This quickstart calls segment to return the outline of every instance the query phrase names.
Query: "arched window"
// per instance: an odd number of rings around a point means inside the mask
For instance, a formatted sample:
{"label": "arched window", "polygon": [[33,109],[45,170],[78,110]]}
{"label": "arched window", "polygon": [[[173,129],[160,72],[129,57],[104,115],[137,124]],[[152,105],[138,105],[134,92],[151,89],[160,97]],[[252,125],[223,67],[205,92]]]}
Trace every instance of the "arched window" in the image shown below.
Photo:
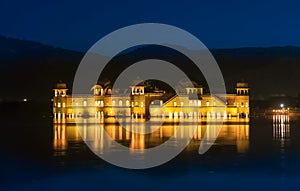
{"label": "arched window", "polygon": [[193,106],[197,106],[197,100],[194,100],[193,102]]}
{"label": "arched window", "polygon": [[178,118],[178,112],[174,112],[174,118]]}
{"label": "arched window", "polygon": [[208,100],[206,103],[206,106],[209,106],[210,105]]}

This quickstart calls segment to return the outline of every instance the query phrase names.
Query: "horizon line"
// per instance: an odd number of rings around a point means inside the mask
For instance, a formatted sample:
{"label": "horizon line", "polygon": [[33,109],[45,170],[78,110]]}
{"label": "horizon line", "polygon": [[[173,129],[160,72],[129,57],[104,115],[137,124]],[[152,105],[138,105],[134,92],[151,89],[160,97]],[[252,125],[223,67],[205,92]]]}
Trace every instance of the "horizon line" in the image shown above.
{"label": "horizon line", "polygon": [[[47,43],[25,38],[19,37],[9,36],[2,34],[0,34],[0,38],[4,38],[14,40],[22,41],[30,43],[41,44],[39,45],[47,46],[53,48],[66,50],[76,52],[83,53],[87,52],[89,48],[86,50],[69,48],[58,45],[47,44]],[[256,48],[258,49],[277,48],[289,48],[287,47],[294,48],[300,48],[300,45],[295,45],[288,44],[284,45],[273,45],[265,46],[261,45],[253,46],[246,46],[228,47],[216,47],[210,48],[212,47],[206,47],[210,50],[224,50],[243,49],[252,49]]]}

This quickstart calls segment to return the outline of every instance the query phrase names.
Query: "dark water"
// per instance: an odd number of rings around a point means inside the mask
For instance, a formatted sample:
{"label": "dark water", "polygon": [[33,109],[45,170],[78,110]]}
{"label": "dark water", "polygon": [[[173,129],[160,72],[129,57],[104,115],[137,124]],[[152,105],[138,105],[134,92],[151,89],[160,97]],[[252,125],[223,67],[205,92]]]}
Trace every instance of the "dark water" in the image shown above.
{"label": "dark water", "polygon": [[[286,118],[281,117],[275,118],[252,118],[250,124],[224,125],[214,145],[203,155],[198,155],[198,148],[204,133],[208,130],[206,125],[202,125],[197,128],[194,138],[182,153],[167,163],[154,168],[142,170],[133,170],[120,168],[112,165],[97,157],[84,142],[77,129],[74,125],[53,125],[49,116],[28,117],[24,113],[24,117],[6,116],[2,118],[1,133],[1,161],[0,190],[152,190],[156,189],[163,190],[185,190],[189,189],[230,190],[283,190],[300,189],[300,120],[296,118]],[[117,125],[108,125],[104,128],[117,141],[129,147],[141,149],[157,145],[166,140],[175,133],[172,125],[163,126],[163,134],[157,133],[149,137],[136,137],[133,144],[131,134],[126,135]],[[93,136],[97,127],[93,125],[87,125],[87,136]]]}

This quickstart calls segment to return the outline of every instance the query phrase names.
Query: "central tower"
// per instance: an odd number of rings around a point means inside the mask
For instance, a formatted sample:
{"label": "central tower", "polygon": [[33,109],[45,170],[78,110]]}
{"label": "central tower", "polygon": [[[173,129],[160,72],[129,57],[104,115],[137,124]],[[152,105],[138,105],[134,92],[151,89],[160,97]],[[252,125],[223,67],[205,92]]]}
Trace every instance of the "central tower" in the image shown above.
{"label": "central tower", "polygon": [[137,85],[135,86],[131,86],[131,107],[132,107],[131,111],[131,115],[135,118],[144,118],[146,113],[146,107],[145,102],[146,104],[145,95],[145,89],[144,85]]}

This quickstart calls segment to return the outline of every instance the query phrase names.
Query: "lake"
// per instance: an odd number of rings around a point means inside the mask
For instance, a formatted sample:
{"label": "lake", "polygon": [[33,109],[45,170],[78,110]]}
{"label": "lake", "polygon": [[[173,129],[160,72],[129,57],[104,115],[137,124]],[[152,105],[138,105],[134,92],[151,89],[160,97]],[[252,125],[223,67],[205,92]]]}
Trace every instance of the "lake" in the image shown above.
{"label": "lake", "polygon": [[[187,147],[177,156],[165,164],[152,168],[140,170],[136,170],[121,168],[108,163],[101,159],[91,151],[90,147],[100,152],[114,152],[118,148],[107,146],[108,142],[102,141],[103,130],[107,132],[112,139],[132,150],[136,149],[140,151],[157,146],[167,141],[174,135],[180,138],[180,133],[176,134],[177,125],[168,123],[157,129],[152,134],[138,135],[129,132],[117,124],[82,124],[78,127],[74,124],[52,124],[52,118],[44,115],[32,117],[25,116],[16,118],[12,115],[2,119],[1,135],[1,190],[133,190],[152,190],[156,189],[165,190],[207,189],[214,190],[252,190],[256,189],[273,190],[288,190],[300,188],[298,181],[300,177],[300,119],[295,117],[281,116],[275,116],[251,118],[250,123],[229,123],[223,124],[217,139],[209,150],[202,155],[198,154],[199,146],[205,133],[209,133],[211,125],[200,123],[196,125],[195,133],[189,131],[189,124],[183,125],[187,132],[192,133],[193,138]],[[83,140],[93,140],[88,147]],[[172,146],[176,147],[176,141]],[[143,159],[138,157],[137,161]]]}

